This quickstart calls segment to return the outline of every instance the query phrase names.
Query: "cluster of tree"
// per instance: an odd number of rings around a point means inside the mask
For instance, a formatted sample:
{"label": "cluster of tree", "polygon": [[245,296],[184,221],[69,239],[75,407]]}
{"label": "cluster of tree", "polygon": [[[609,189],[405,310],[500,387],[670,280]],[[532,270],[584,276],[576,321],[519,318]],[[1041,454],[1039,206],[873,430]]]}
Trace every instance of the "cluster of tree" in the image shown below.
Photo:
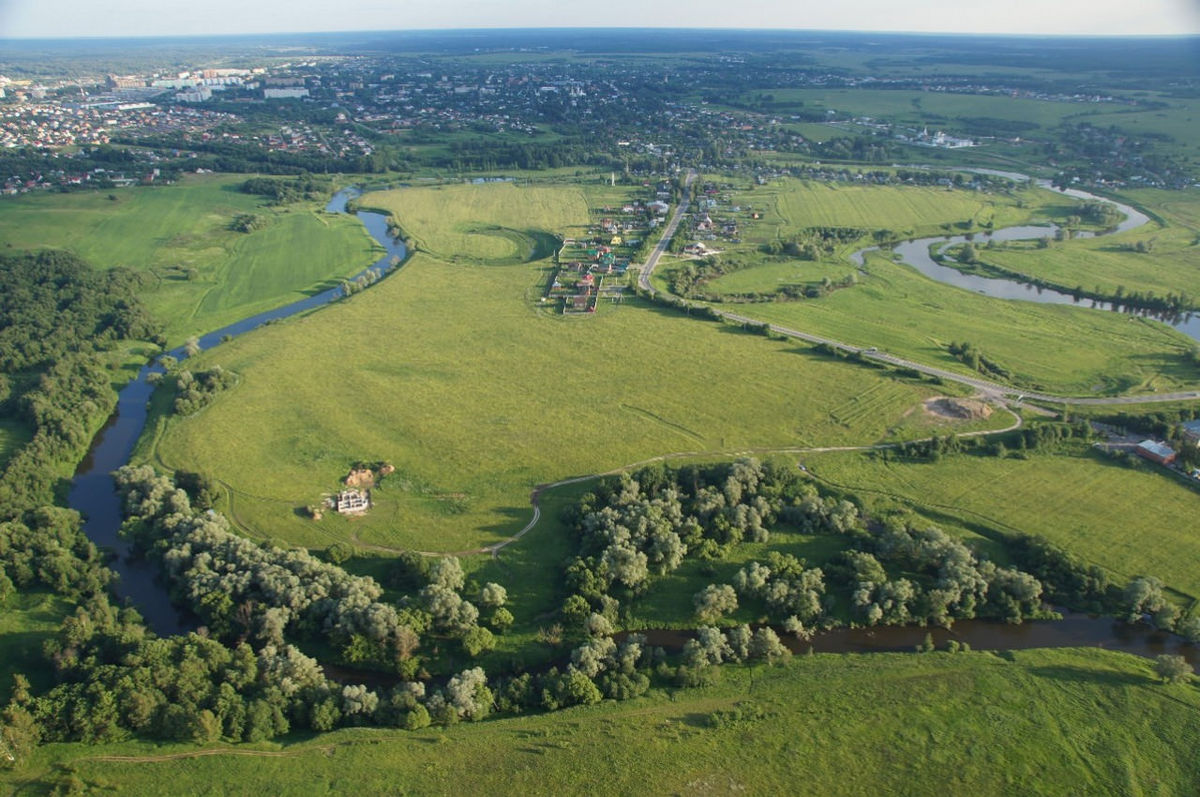
{"label": "cluster of tree", "polygon": [[493,140],[481,139],[470,139],[451,142],[444,155],[432,155],[426,158],[430,166],[452,169],[457,172],[472,171],[492,171],[504,169],[536,170],[586,165],[606,166],[609,162],[606,157],[598,153],[594,143],[565,138],[554,143],[498,143]]}
{"label": "cluster of tree", "polygon": [[[1184,291],[1172,292],[1160,295],[1152,291],[1128,291],[1121,284],[1112,290],[1106,290],[1098,285],[1090,291],[1082,285],[1070,286],[980,260],[978,248],[968,241],[949,250],[959,263],[976,266],[977,271],[1016,281],[1042,289],[1050,289],[1071,295],[1075,301],[1090,301],[1110,304],[1114,309],[1126,312],[1146,311],[1171,321],[1197,307],[1195,298]],[[1153,242],[1138,241],[1134,244],[1123,245],[1130,251],[1147,252],[1151,250]],[[1059,228],[1059,241],[1069,237],[1069,228]],[[1049,240],[1043,237],[1039,242],[1039,246],[1049,246]],[[995,249],[995,241],[990,239],[985,249]],[[944,255],[933,255],[940,262]]]}
{"label": "cluster of tree", "polygon": [[73,598],[103,593],[111,582],[114,575],[105,567],[103,558],[93,543],[82,533],[78,513],[53,506],[43,506],[23,512],[20,517],[0,522],[0,600],[8,596],[14,588],[25,589],[41,586]]}
{"label": "cluster of tree", "polygon": [[562,607],[567,619],[582,620],[595,611],[611,621],[616,619],[621,599],[627,602],[647,588],[651,574],[665,574],[674,571],[688,554],[705,558],[719,558],[744,540],[767,541],[767,527],[774,521],[782,505],[782,485],[788,480],[775,466],[748,459],[705,469],[691,468],[676,472],[653,467],[602,482],[596,492],[585,495],[576,509],[573,526],[580,545],[579,555],[567,566],[566,581],[571,594]]}
{"label": "cluster of tree", "polygon": [[1145,254],[1153,252],[1156,244],[1156,239],[1153,238],[1149,239],[1140,239],[1135,242],[1122,244],[1121,247],[1123,251]]}
{"label": "cluster of tree", "polygon": [[[830,565],[830,581],[854,588],[852,600],[856,613],[868,624],[883,622],[917,622],[949,626],[954,619],[992,617],[1015,623],[1039,613],[1044,585],[1032,575],[1012,567],[1001,567],[976,555],[964,543],[935,527],[916,528],[899,517],[888,517],[881,522],[861,525],[850,530],[852,553],[843,554],[837,570]],[[889,577],[889,573],[904,573],[900,578]]]}
{"label": "cluster of tree", "polygon": [[803,149],[821,160],[830,160],[853,161],[871,163],[891,163],[898,157],[900,150],[887,138],[879,136],[856,136],[852,137],[835,137],[822,142],[805,140]]}
{"label": "cluster of tree", "polygon": [[285,550],[255,543],[231,532],[223,515],[193,509],[188,493],[148,466],[125,466],[116,472],[116,483],[124,500],[128,518],[122,531],[140,549],[162,561],[174,600],[199,616],[213,635],[225,640],[252,639],[265,644],[282,645],[287,633],[329,640],[350,662],[367,662],[401,672],[415,672],[414,654],[420,642],[418,634],[429,626],[431,617],[419,611],[400,609],[378,601],[383,591],[372,578],[354,576],[301,550]]}
{"label": "cluster of tree", "polygon": [[765,626],[753,630],[745,624],[723,631],[711,626],[703,626],[697,629],[695,636],[684,644],[681,663],[675,674],[676,682],[684,686],[701,685],[713,679],[713,668],[725,663],[762,661],[768,663],[790,657],[791,653],[772,628]]}
{"label": "cluster of tree", "polygon": [[267,197],[273,204],[283,204],[305,200],[319,200],[327,197],[332,189],[331,183],[326,179],[315,178],[311,176],[303,176],[293,179],[266,177],[250,178],[242,183],[239,190],[244,193]]}
{"label": "cluster of tree", "polygon": [[792,257],[810,261],[815,261],[832,254],[837,246],[856,241],[868,235],[867,231],[859,228],[822,226],[806,228],[788,240],[777,240],[764,244],[759,248],[767,255]]}
{"label": "cluster of tree", "polygon": [[[697,616],[703,622],[714,622],[747,603],[799,636],[837,623],[835,607],[842,600],[855,620],[866,624],[919,622],[948,625],[955,619],[989,616],[1015,622],[1038,613],[1044,588],[1037,577],[1015,568],[998,566],[975,555],[966,545],[936,528],[915,528],[897,516],[869,522],[854,503],[820,491],[791,468],[743,460],[728,465],[672,471],[659,466],[608,481],[582,499],[574,522],[583,550],[567,569],[567,583],[573,594],[563,604],[566,619],[600,625],[614,621],[621,607],[644,589],[652,573],[670,573],[686,555],[720,557],[744,540],[766,541],[770,524],[781,521],[810,534],[836,534],[844,537],[846,550],[822,570],[792,556],[773,552],[765,562],[752,562],[738,571],[730,584],[711,584],[693,597]],[[1066,582],[1060,591],[1080,590],[1078,583]],[[1076,578],[1080,573],[1059,563],[1058,567]]]}
{"label": "cluster of tree", "polygon": [[143,275],[129,269],[96,270],[72,253],[48,250],[0,255],[0,372],[7,373],[43,367],[69,353],[100,351],[121,339],[157,340],[162,332],[136,297],[145,287]]}
{"label": "cluster of tree", "polygon": [[[376,283],[383,276],[377,269],[371,268],[366,270],[352,279],[346,279],[341,281],[340,288],[343,298],[359,293]],[[398,258],[393,258],[394,262],[390,265],[394,266],[398,264]]]}
{"label": "cluster of tree", "polygon": [[176,397],[173,403],[173,411],[180,415],[190,415],[209,405],[219,393],[237,383],[237,377],[235,373],[226,370],[216,364],[212,369],[194,372],[184,369],[175,374]]}
{"label": "cluster of tree", "polygon": [[799,633],[819,620],[823,612],[822,599],[826,590],[825,575],[820,568],[807,568],[806,563],[790,555],[772,551],[765,564],[755,561],[740,569],[733,577],[733,589],[744,598],[758,599],[767,607],[768,616],[779,622],[786,622]]}
{"label": "cluster of tree", "polygon": [[1028,452],[1059,450],[1072,440],[1091,440],[1092,428],[1085,422],[1071,422],[1039,421],[1001,435],[990,435],[986,437],[962,437],[951,434],[943,436],[935,435],[925,440],[911,441],[899,444],[893,449],[876,452],[876,456],[886,459],[895,456],[902,458],[935,461],[944,456],[962,453],[975,453],[1003,458],[1013,453],[1018,456],[1023,456]]}
{"label": "cluster of tree", "polygon": [[1015,564],[1038,579],[1043,584],[1046,599],[1054,605],[1095,613],[1115,611],[1119,603],[1116,587],[1111,584],[1107,572],[1095,565],[1086,565],[1077,557],[1045,539],[1022,533],[1006,540],[1006,548]]}
{"label": "cluster of tree", "polygon": [[672,293],[660,291],[646,290],[637,285],[635,292],[637,296],[658,305],[682,312],[686,315],[713,321],[723,321],[723,317],[717,309],[712,307],[694,303]]}
{"label": "cluster of tree", "polygon": [[623,700],[644,695],[651,685],[651,666],[656,662],[663,664],[663,651],[648,648],[642,635],[630,634],[620,641],[603,633],[592,636],[571,652],[569,664],[562,668],[554,667],[541,674],[526,673],[503,679],[495,689],[496,705],[500,710],[509,713],[519,713],[532,710],[555,710],[572,706],[594,704],[604,699]]}
{"label": "cluster of tree", "polygon": [[237,214],[230,223],[230,229],[237,232],[248,233],[258,230],[264,229],[267,225],[267,220],[262,216],[258,214]]}
{"label": "cluster of tree", "polygon": [[[316,152],[279,151],[251,142],[235,142],[215,140],[197,141],[184,134],[166,134],[150,136],[114,136],[113,143],[126,144],[171,153],[186,153],[185,157],[172,161],[156,163],[165,176],[184,168],[190,171],[200,168],[229,173],[254,173],[287,176],[304,176],[310,174],[350,173],[377,173],[386,171],[389,165],[389,156],[379,149],[369,155],[353,155],[339,158]],[[247,106],[238,105],[238,114],[242,113]]]}
{"label": "cluster of tree", "polygon": [[1133,623],[1148,621],[1157,628],[1166,631],[1173,631],[1182,635],[1192,642],[1200,642],[1200,617],[1194,614],[1185,618],[1177,605],[1167,598],[1162,580],[1152,576],[1134,578],[1126,587],[1122,595],[1127,621]]}
{"label": "cluster of tree", "polygon": [[951,342],[948,346],[949,352],[959,360],[972,369],[986,375],[1004,379],[1011,379],[1011,372],[1000,364],[984,355],[980,349],[974,344],[966,341],[962,342]]}
{"label": "cluster of tree", "polygon": [[1185,422],[1197,419],[1197,409],[1190,407],[1183,407],[1178,409],[1159,409],[1148,412],[1131,413],[1119,412],[1096,416],[1095,420],[1110,426],[1125,433],[1133,432],[1178,443],[1183,437],[1181,425]]}
{"label": "cluster of tree", "polygon": [[417,729],[435,722],[446,724],[487,717],[495,701],[483,670],[475,667],[452,676],[442,686],[428,693],[425,683],[402,681],[390,687],[370,688],[360,684],[342,685],[328,679],[319,663],[291,645],[268,643],[256,649],[245,641],[228,646],[199,632],[160,638],[148,633],[135,611],[114,609],[102,596],[78,608],[45,646],[59,683],[41,696],[31,695],[27,680],[19,675],[0,729],[16,757],[22,757],[39,742],[62,741],[109,742],[132,736],[202,743],[217,741],[263,741],[299,729],[327,731],[340,726],[369,725]]}
{"label": "cluster of tree", "polygon": [[[97,354],[129,337],[156,338],[160,336],[136,297],[141,278],[127,270],[96,272],[69,253],[47,252],[0,257],[0,413],[17,418],[32,431],[31,439],[10,458],[0,479],[0,598],[16,589],[47,588],[79,602],[105,601],[113,575],[95,545],[83,534],[79,514],[53,505],[67,476],[86,450],[95,427],[111,412],[116,400],[109,371]],[[32,708],[27,685],[18,681],[13,703],[2,713],[3,737],[15,758],[36,743],[42,733],[34,713],[59,718],[59,711]],[[77,717],[63,712],[63,721],[88,723],[85,711]]]}
{"label": "cluster of tree", "polygon": [[761,602],[770,618],[801,638],[818,628],[837,624],[834,612],[839,602],[846,602],[850,616],[863,625],[935,624],[948,626],[955,620],[986,616],[1017,622],[1039,612],[1043,587],[1034,576],[1014,568],[1002,568],[975,555],[967,546],[934,527],[916,528],[895,517],[869,524],[848,507],[838,505],[843,517],[834,525],[826,503],[810,500],[806,506],[811,513],[809,522],[827,531],[836,524],[847,538],[847,549],[835,556],[824,569],[810,568],[794,557],[773,552],[765,563],[753,561],[734,574],[733,587],[742,598]]}
{"label": "cluster of tree", "polygon": [[1124,219],[1124,215],[1113,203],[1098,201],[1088,201],[1080,204],[1077,210],[1078,215],[1083,219],[1091,223],[1107,228],[1116,226]]}

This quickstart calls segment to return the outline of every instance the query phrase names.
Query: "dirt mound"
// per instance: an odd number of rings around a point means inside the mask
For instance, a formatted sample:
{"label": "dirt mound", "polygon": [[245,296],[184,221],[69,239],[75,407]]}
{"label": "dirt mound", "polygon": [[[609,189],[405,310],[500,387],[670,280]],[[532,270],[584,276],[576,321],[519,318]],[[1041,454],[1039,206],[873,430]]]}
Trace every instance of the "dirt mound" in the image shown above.
{"label": "dirt mound", "polygon": [[369,488],[374,486],[375,482],[375,475],[373,471],[369,469],[356,469],[350,471],[349,475],[344,479],[344,484],[349,487],[358,488]]}
{"label": "dirt mound", "polygon": [[941,419],[958,421],[984,419],[988,418],[993,413],[993,407],[985,402],[974,399],[953,398],[947,397],[934,397],[924,401],[924,409],[927,414]]}

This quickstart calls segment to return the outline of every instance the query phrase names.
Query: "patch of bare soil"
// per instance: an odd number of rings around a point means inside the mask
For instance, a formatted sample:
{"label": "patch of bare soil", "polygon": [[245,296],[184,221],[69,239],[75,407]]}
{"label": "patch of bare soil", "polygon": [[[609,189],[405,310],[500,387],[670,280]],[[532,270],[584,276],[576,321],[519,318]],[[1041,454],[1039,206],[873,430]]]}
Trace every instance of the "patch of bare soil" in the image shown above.
{"label": "patch of bare soil", "polygon": [[375,475],[373,471],[369,469],[358,469],[351,470],[349,474],[344,480],[346,486],[354,488],[365,488],[369,489],[375,485]]}
{"label": "patch of bare soil", "polygon": [[944,397],[934,397],[924,401],[923,406],[927,415],[943,420],[958,421],[985,419],[992,414],[993,408],[989,403],[975,399],[971,399]]}

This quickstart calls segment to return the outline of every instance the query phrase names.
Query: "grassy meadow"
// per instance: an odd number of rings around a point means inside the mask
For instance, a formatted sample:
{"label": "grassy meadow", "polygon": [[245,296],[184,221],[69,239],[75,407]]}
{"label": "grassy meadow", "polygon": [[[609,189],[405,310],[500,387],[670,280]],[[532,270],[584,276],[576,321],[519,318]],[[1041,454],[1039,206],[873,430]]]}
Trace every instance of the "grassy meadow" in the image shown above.
{"label": "grassy meadow", "polygon": [[1171,476],[1149,467],[1128,468],[1087,448],[1074,453],[1030,455],[1027,459],[959,455],[944,458],[935,463],[887,461],[870,455],[832,453],[805,457],[805,463],[819,479],[848,488],[882,508],[897,504],[935,509],[970,522],[981,522],[1003,531],[1038,534],[1112,573],[1118,584],[1140,575],[1157,576],[1173,589],[1193,599],[1200,598],[1200,575],[1195,564],[1200,558],[1200,540],[1195,533],[1200,494]]}
{"label": "grassy meadow", "polygon": [[[173,792],[199,795],[262,791],[280,795],[365,794],[539,794],[648,793],[933,794],[1012,795],[1140,794],[1191,795],[1200,773],[1194,750],[1200,742],[1200,696],[1194,686],[1157,684],[1147,660],[1097,649],[1021,650],[1010,654],[960,653],[801,656],[777,667],[725,667],[721,683],[709,687],[651,694],[637,700],[416,732],[352,729],[277,744],[197,747],[133,742],[100,746],[48,745],[22,770],[2,776],[16,795],[41,793],[48,786],[73,776],[87,791],[158,795],[169,782]],[[710,718],[737,710],[743,717],[715,727]]]}
{"label": "grassy meadow", "polygon": [[[324,203],[300,203],[277,208],[263,206],[262,198],[237,191],[246,176],[195,175],[173,185],[23,197],[0,202],[0,243],[22,249],[49,248],[72,250],[99,268],[124,266],[151,273],[157,282],[143,297],[152,313],[166,324],[168,337],[178,343],[189,335],[210,331],[249,315],[303,297],[371,264],[378,256],[376,246],[356,219],[321,212]],[[264,228],[247,234],[234,231],[229,226],[235,215],[254,213],[266,222]]]}
{"label": "grassy meadow", "polygon": [[1160,391],[1194,386],[1200,375],[1184,358],[1194,344],[1189,338],[1158,323],[1130,316],[1076,307],[992,299],[936,282],[876,251],[867,256],[867,275],[860,275],[859,284],[817,300],[739,306],[739,311],[754,318],[864,346],[876,346],[889,353],[952,370],[966,370],[945,348],[953,341],[969,341],[980,347],[984,354],[1012,372],[1014,384],[1062,394],[1081,395]]}
{"label": "grassy meadow", "polygon": [[[730,247],[741,252],[754,251],[761,244],[792,237],[805,228],[824,226],[857,227],[869,232],[885,228],[903,237],[917,237],[962,231],[969,220],[977,230],[990,223],[997,228],[1065,215],[1071,205],[1056,194],[1040,189],[1023,188],[1004,193],[984,193],[965,189],[919,186],[881,186],[780,178],[760,187],[719,174],[705,178],[719,184],[731,186],[719,196],[729,198],[729,202],[722,201],[713,217],[735,216],[741,224],[743,244]],[[749,209],[763,214],[759,220],[749,220]],[[741,207],[742,213],[730,213],[729,204]],[[730,248],[720,243],[716,248]]]}
{"label": "grassy meadow", "polygon": [[415,188],[370,193],[361,199],[361,206],[385,210],[398,222],[406,237],[412,239],[418,249],[446,262],[491,265],[511,265],[550,256],[557,247],[544,241],[544,235],[574,235],[586,225],[588,205],[583,191],[576,187],[543,185],[519,187],[507,182],[478,185],[464,184]]}
{"label": "grassy meadow", "polygon": [[[1144,190],[1129,193],[1134,201],[1158,215],[1166,222],[1165,226],[1154,222],[1138,229],[1116,235],[1056,242],[1046,249],[1038,249],[1034,243],[1015,242],[995,248],[978,248],[978,255],[982,262],[1042,279],[1069,289],[1079,286],[1086,290],[1112,294],[1120,287],[1124,292],[1150,291],[1160,296],[1182,292],[1194,297],[1200,295],[1200,191],[1192,190],[1169,192]],[[1150,244],[1152,250],[1144,254],[1129,250],[1139,242]]]}
{"label": "grassy meadow", "polygon": [[[890,438],[889,429],[902,424],[906,437],[924,433],[905,416],[932,390],[870,370],[826,360],[806,349],[630,302],[578,320],[539,312],[536,302],[545,273],[537,266],[474,267],[448,264],[418,254],[398,273],[357,297],[316,314],[269,327],[204,353],[202,363],[218,363],[242,375],[240,384],[196,416],[149,429],[143,453],[164,466],[206,470],[232,487],[231,515],[252,533],[316,547],[344,538],[363,546],[457,552],[497,541],[520,529],[529,518],[528,492],[539,483],[605,471],[671,452],[733,452],[756,447],[861,444]],[[353,460],[389,459],[398,468],[375,493],[378,506],[365,518],[327,517],[316,524],[295,512],[334,488]],[[870,391],[872,412],[858,412],[855,397]]]}

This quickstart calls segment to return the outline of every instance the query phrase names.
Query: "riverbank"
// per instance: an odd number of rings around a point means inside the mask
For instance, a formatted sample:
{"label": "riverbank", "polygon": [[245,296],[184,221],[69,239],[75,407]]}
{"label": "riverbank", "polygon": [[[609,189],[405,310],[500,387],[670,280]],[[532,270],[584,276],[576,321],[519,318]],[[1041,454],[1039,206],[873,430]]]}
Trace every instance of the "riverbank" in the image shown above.
{"label": "riverbank", "polygon": [[[110,567],[121,577],[115,588],[118,598],[130,600],[142,614],[150,628],[161,635],[190,631],[193,625],[170,605],[169,594],[155,565],[131,555],[131,546],[118,535],[123,517],[111,473],[127,462],[146,425],[150,398],[155,389],[150,376],[166,372],[158,358],[139,369],[135,378],[119,391],[115,412],[96,437],[72,479],[67,504],[84,517],[84,532],[97,545],[112,552]],[[342,298],[345,290],[339,285],[298,301],[247,318],[201,336],[197,344],[203,350],[272,322],[300,314]],[[388,218],[382,214],[361,211],[357,215],[373,239],[385,249],[385,254],[354,278],[373,273],[380,276],[393,271],[407,254],[403,243],[388,236]],[[347,203],[358,191],[345,189],[336,193],[324,209],[329,213],[345,213]],[[177,360],[187,359],[186,347],[180,347],[166,353]]]}

